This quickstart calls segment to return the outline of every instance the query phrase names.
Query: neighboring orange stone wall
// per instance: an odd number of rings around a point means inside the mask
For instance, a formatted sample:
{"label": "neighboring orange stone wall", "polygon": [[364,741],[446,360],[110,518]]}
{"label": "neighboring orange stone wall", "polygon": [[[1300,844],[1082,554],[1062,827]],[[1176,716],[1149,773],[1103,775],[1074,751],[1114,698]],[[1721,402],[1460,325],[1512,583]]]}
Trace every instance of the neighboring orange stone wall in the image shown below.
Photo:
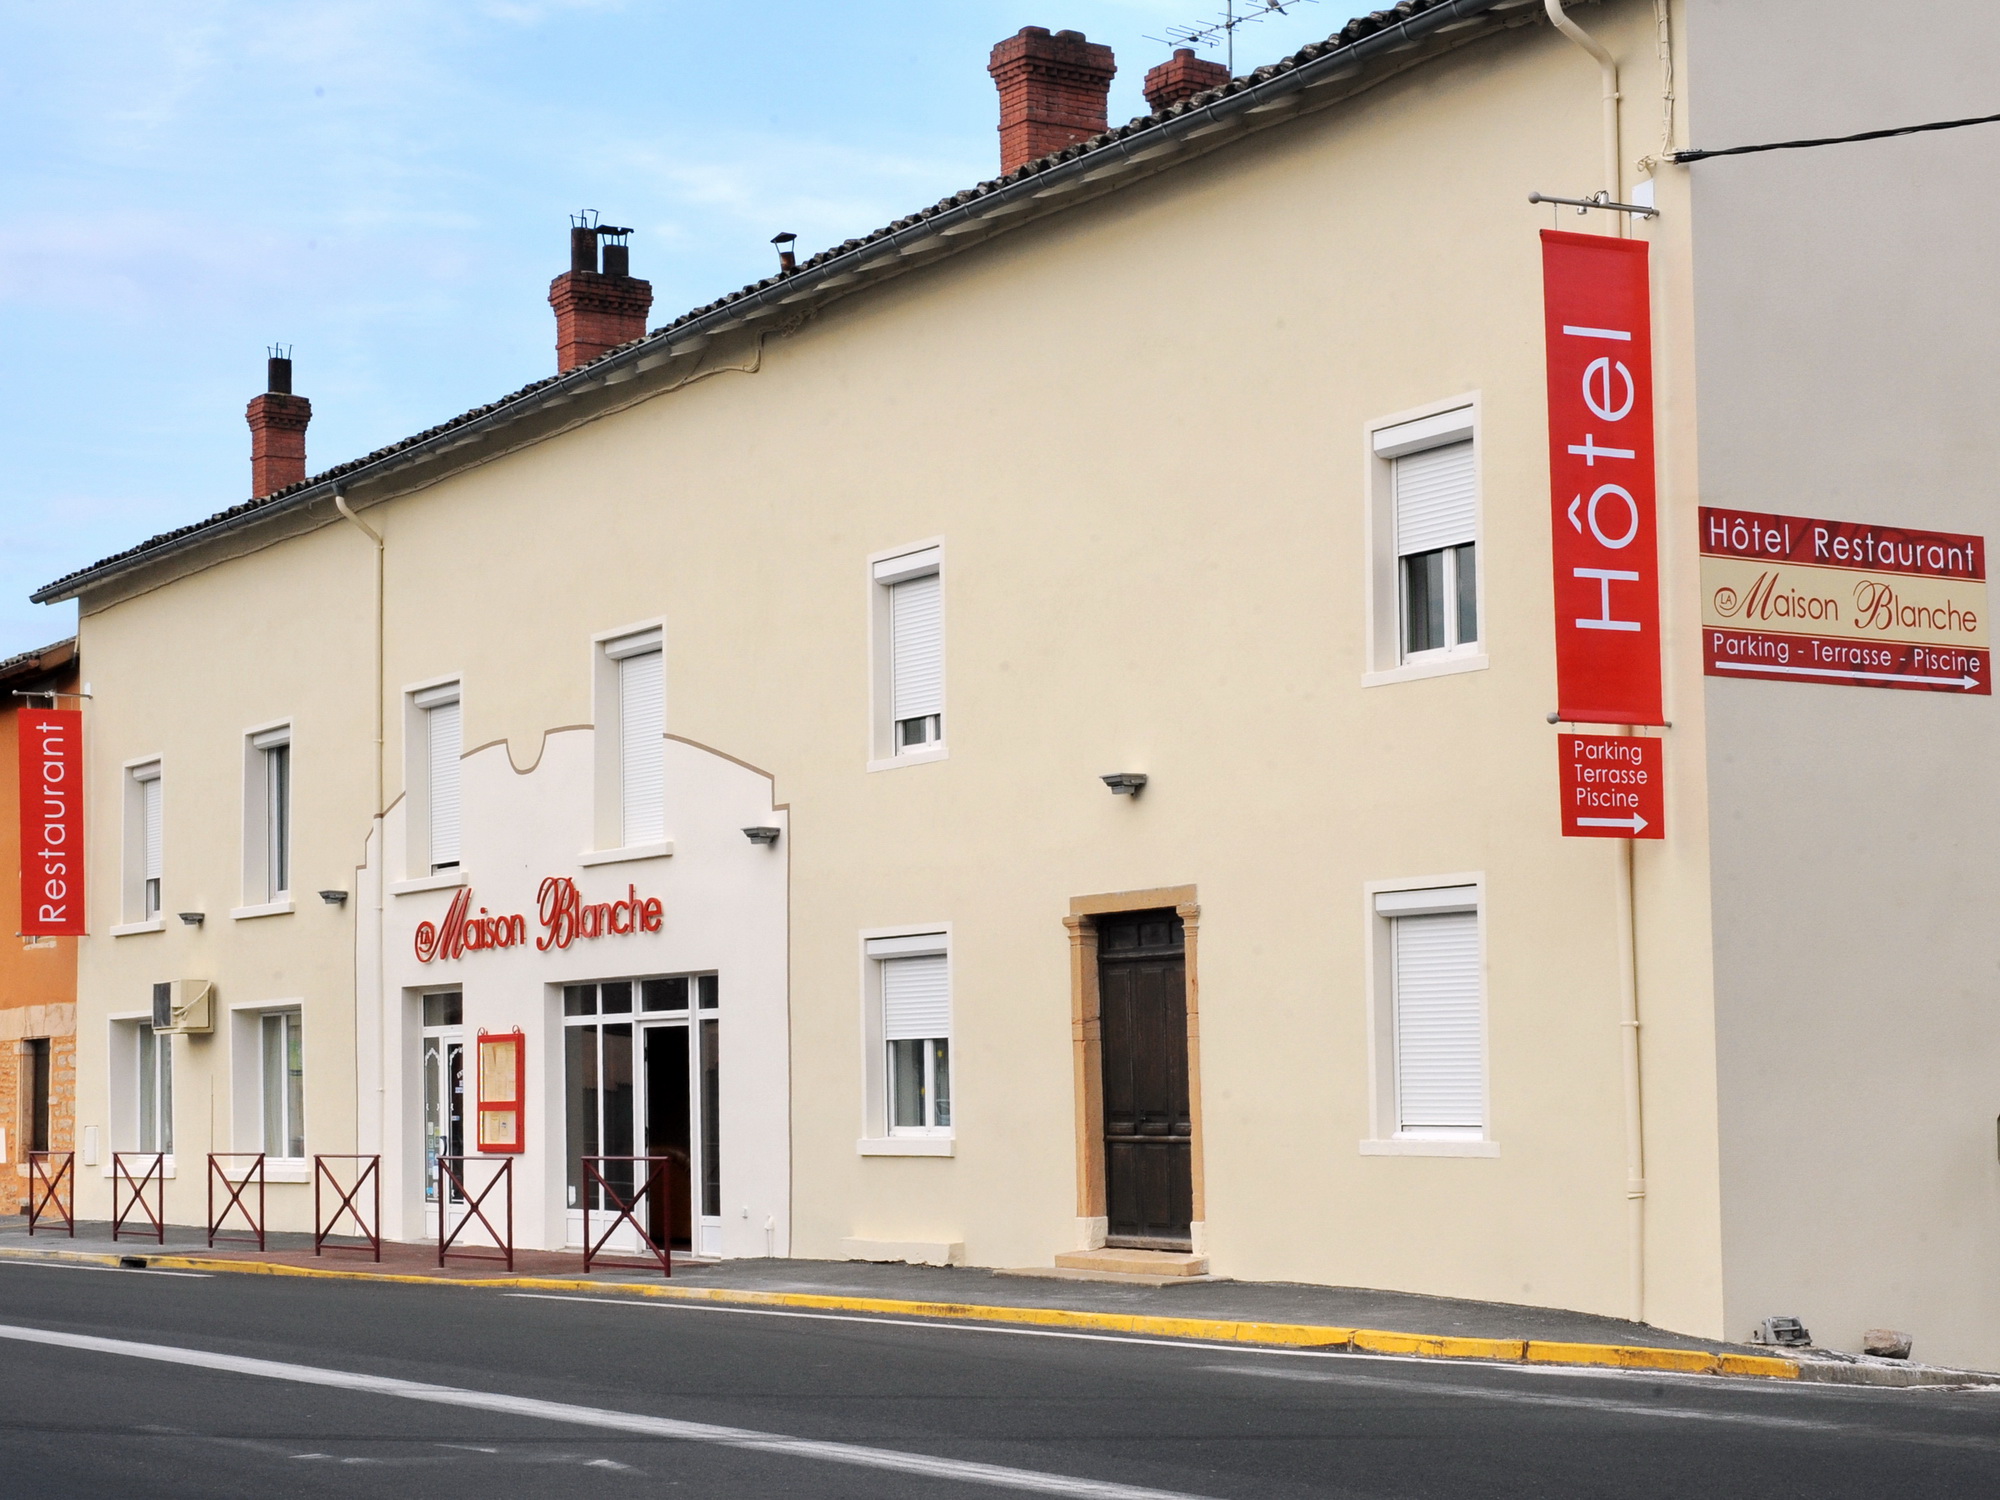
{"label": "neighboring orange stone wall", "polygon": [[[16,935],[20,924],[17,730],[20,700],[13,697],[13,689],[52,687],[74,692],[77,685],[74,669],[53,673],[0,672],[0,1128],[5,1130],[5,1158],[0,1163],[0,1213],[17,1213],[27,1197],[30,1092],[23,1067],[27,1039],[45,1037],[50,1040],[50,1150],[75,1150],[75,1055],[76,940],[72,938],[25,939]],[[86,819],[104,815],[102,809],[86,806]],[[91,924],[102,926],[105,914],[89,913]]]}

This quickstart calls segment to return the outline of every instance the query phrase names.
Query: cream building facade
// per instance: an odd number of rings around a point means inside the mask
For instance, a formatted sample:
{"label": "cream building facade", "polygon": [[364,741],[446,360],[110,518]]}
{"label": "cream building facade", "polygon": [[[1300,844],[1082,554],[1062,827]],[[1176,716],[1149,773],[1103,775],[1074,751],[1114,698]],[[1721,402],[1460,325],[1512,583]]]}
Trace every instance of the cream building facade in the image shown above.
{"label": "cream building facade", "polygon": [[[1714,503],[1986,534],[1992,438],[1968,417],[1994,393],[1954,344],[1947,428],[1914,485],[1853,461],[1876,444],[1854,403],[1948,380],[1907,372],[1895,290],[1847,337],[1771,345],[1851,295],[1864,254],[1850,224],[1774,298],[1763,236],[1804,234],[1805,158],[1671,165],[1669,147],[1814,135],[1815,79],[1843,68],[1875,80],[1839,128],[1930,118],[1950,80],[1889,72],[1818,8],[1614,0],[1573,10],[1622,67],[1618,198],[1658,204],[1630,233],[1650,242],[1666,641],[1666,838],[1634,844],[1557,836],[1547,430],[1537,229],[1615,227],[1526,203],[1604,186],[1599,67],[1533,4],[1450,0],[1387,12],[1292,60],[1016,171],[443,427],[92,566],[37,596],[78,599],[92,679],[93,934],[79,945],[80,1212],[105,1213],[111,1152],[172,1151],[169,1217],[200,1222],[205,1153],[273,1148],[272,1223],[306,1228],[313,1153],[381,1153],[390,1235],[419,1240],[453,1207],[430,1162],[463,1146],[479,1034],[522,1036],[518,1242],[575,1244],[581,1155],[664,1151],[676,1160],[676,1233],[693,1252],[1041,1265],[1112,1241],[1186,1251],[1221,1276],[1360,1285],[1585,1309],[1733,1339],[1780,1313],[1849,1348],[1867,1325],[1910,1326],[1930,1358],[2000,1361],[2000,1307],[1975,1271],[2000,1252],[1993,958],[1992,700],[1704,677],[1696,509]],[[164,911],[132,905],[125,810],[146,767],[164,786]],[[211,1032],[154,1036],[151,987],[194,977],[214,984]],[[1887,163],[1868,187],[1906,216],[1939,201],[1942,179]],[[1957,3],[1939,18],[1991,59],[1992,22]],[[1894,872],[1892,902],[1836,878],[1851,862]],[[1881,1002],[1899,980],[1924,996],[1922,1024]],[[1816,395],[1773,405],[1796,360]],[[1444,591],[1412,624],[1413,588]]]}

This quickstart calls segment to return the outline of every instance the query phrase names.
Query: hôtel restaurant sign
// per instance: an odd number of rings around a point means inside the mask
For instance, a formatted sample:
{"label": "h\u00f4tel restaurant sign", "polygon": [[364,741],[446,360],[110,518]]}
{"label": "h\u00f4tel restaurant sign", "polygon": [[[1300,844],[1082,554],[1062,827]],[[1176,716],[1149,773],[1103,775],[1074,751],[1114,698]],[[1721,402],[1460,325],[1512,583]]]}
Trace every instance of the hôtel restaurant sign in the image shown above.
{"label": "h\u00f4tel restaurant sign", "polygon": [[1974,536],[1705,507],[1700,512],[1701,584],[1705,671],[1714,676],[1991,695],[1992,685],[1983,538]]}

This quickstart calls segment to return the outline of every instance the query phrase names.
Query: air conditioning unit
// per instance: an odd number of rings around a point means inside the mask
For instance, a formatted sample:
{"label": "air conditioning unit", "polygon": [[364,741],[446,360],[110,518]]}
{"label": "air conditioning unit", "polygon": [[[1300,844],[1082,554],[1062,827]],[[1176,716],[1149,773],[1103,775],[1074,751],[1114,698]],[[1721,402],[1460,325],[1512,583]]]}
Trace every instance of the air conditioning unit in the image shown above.
{"label": "air conditioning unit", "polygon": [[154,983],[152,1002],[152,1028],[156,1033],[175,1034],[207,1034],[213,1031],[213,984],[202,979]]}

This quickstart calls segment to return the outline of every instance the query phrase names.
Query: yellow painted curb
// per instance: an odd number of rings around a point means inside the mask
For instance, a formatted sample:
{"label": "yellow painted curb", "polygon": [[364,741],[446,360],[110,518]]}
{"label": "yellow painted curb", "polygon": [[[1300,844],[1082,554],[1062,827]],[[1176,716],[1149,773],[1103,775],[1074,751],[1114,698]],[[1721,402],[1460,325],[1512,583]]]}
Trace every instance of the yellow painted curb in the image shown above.
{"label": "yellow painted curb", "polygon": [[[1799,1364],[1790,1359],[1681,1349],[1430,1335],[1324,1326],[1110,1313],[1075,1310],[683,1286],[508,1275],[471,1280],[333,1266],[311,1266],[193,1255],[145,1254],[149,1268],[348,1280],[481,1289],[553,1291],[602,1295],[609,1292],[675,1301],[820,1310],[1094,1331],[1213,1342],[1496,1362],[1583,1366],[1788,1379],[1798,1378]],[[0,1257],[67,1260],[116,1266],[121,1254],[0,1248]]]}

